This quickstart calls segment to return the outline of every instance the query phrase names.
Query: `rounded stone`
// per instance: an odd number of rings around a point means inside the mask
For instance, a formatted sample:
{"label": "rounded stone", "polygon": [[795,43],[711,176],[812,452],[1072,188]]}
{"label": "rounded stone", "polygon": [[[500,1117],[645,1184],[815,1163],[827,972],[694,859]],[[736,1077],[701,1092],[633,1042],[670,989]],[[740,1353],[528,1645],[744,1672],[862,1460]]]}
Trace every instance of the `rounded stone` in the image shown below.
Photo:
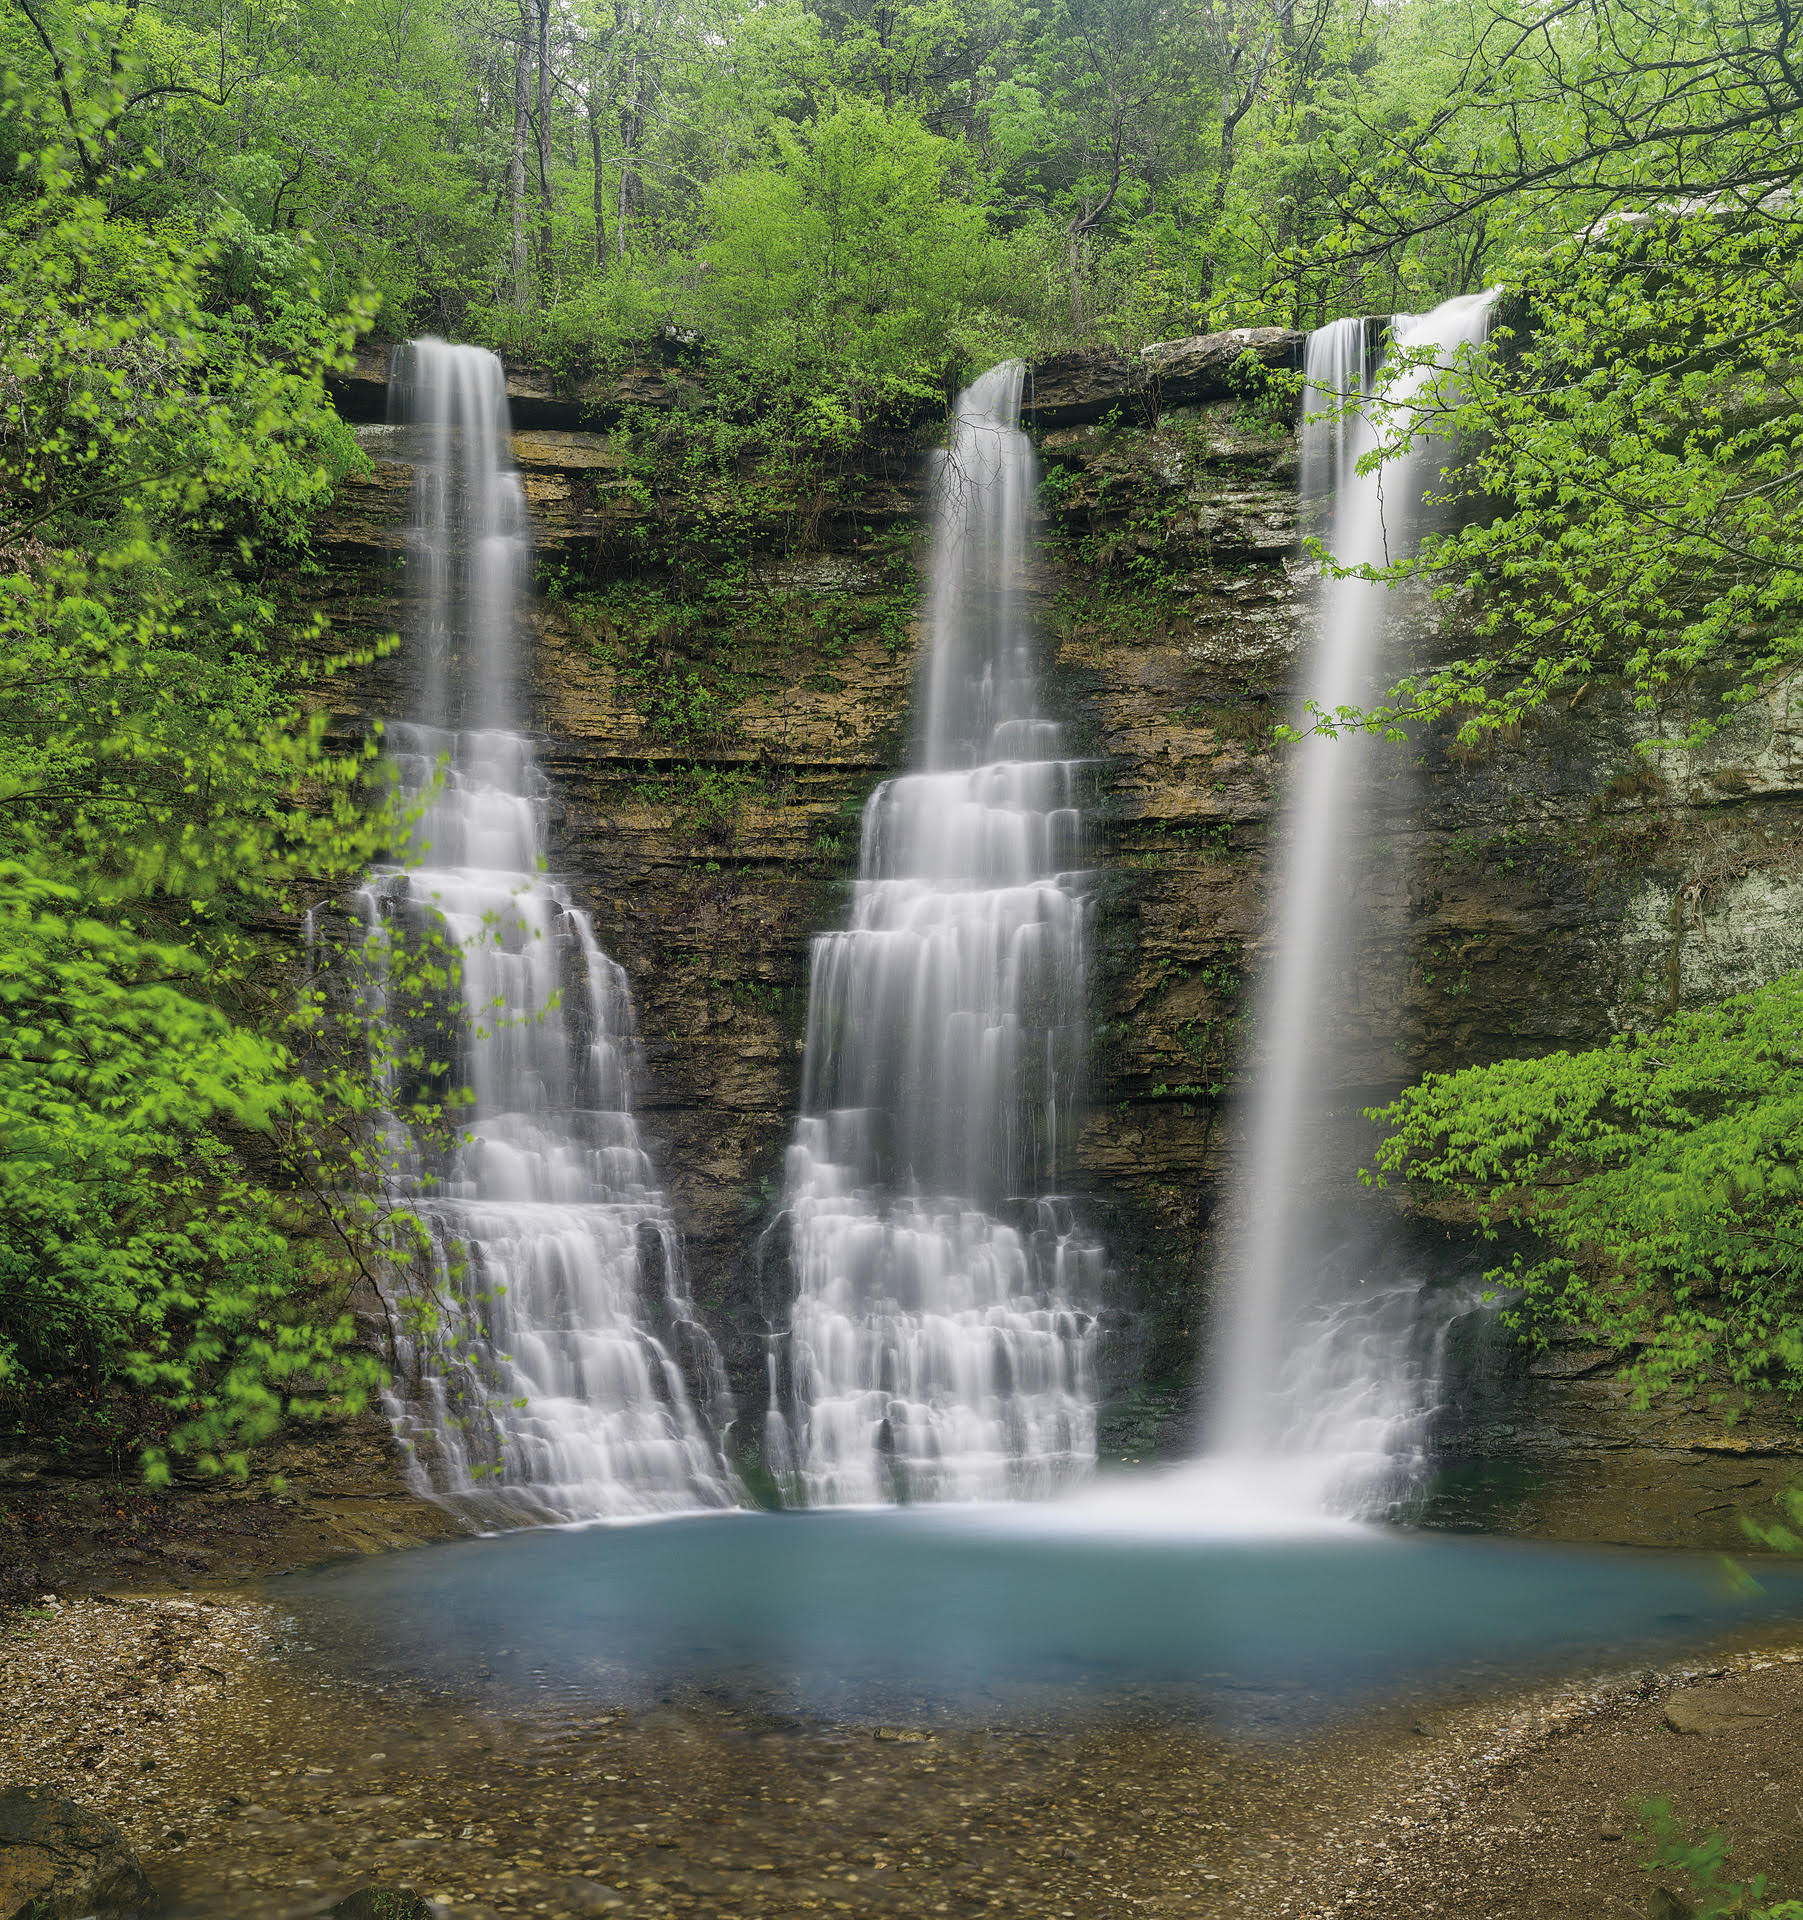
{"label": "rounded stone", "polygon": [[0,1920],[137,1920],[153,1911],[157,1898],[122,1833],[111,1821],[78,1805],[48,1786],[21,1786],[0,1793]]}

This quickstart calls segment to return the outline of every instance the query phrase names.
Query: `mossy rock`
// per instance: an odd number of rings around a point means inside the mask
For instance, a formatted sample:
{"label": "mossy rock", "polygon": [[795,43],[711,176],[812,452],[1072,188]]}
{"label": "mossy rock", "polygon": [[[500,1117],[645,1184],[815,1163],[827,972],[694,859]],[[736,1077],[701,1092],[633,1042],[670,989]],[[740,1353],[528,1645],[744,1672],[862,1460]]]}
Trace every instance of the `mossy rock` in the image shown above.
{"label": "mossy rock", "polygon": [[433,1909],[430,1903],[412,1888],[365,1887],[353,1891],[331,1909],[331,1920],[433,1920]]}

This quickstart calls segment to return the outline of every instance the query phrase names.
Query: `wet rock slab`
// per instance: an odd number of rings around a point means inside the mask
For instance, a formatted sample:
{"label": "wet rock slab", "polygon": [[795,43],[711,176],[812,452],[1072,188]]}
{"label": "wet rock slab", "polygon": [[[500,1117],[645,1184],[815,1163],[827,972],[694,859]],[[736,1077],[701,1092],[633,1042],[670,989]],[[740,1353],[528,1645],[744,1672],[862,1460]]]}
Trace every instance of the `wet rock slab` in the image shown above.
{"label": "wet rock slab", "polygon": [[1235,370],[1246,356],[1265,368],[1298,367],[1306,334],[1282,327],[1249,327],[1157,343],[1132,357],[1083,350],[1034,362],[1023,410],[1024,423],[1034,430],[1089,424],[1116,414],[1136,425],[1154,419],[1163,408],[1224,400],[1234,393]]}
{"label": "wet rock slab", "polygon": [[1777,1709],[1752,1703],[1737,1691],[1686,1687],[1674,1693],[1666,1703],[1662,1724],[1672,1732],[1684,1736],[1708,1737],[1746,1733],[1750,1723],[1771,1717]]}

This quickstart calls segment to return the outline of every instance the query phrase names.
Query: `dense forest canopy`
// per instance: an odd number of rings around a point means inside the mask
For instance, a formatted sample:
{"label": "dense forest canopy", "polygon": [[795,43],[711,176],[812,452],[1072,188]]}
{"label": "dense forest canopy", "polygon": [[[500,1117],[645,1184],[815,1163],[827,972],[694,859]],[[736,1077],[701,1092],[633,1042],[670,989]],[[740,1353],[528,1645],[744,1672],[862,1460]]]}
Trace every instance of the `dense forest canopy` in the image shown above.
{"label": "dense forest canopy", "polygon": [[552,0],[130,1],[9,0],[3,58],[114,211],[142,220],[197,218],[248,275],[293,281],[316,258],[326,298],[373,289],[388,333],[432,329],[587,365],[640,350],[660,327],[699,331],[765,377],[839,381],[858,399],[1002,353],[1100,339],[1128,345],[1248,322],[1314,325],[1342,311],[1386,311],[1477,288],[1515,249],[1566,234],[1640,196],[1752,181],[1758,168],[1716,150],[1766,77],[1749,51],[1777,16],[1433,0],[1217,0],[1186,6],[1151,0],[906,0],[810,10],[799,1],[552,5]]}
{"label": "dense forest canopy", "polygon": [[[318,1008],[291,991],[297,907],[356,871],[382,842],[361,764],[328,754],[297,677],[279,589],[335,479],[360,459],[322,384],[364,329],[474,338],[565,376],[677,350],[704,360],[719,404],[766,446],[813,437],[850,454],[870,419],[941,404],[963,374],[999,357],[1418,307],[1496,283],[1508,288],[1495,346],[1389,423],[1399,437],[1454,416],[1492,511],[1398,565],[1470,598],[1474,648],[1345,723],[1408,729],[1450,715],[1474,744],[1610,676],[1634,689],[1653,744],[1690,741],[1794,672],[1803,631],[1803,392],[1799,392],[1803,32],[1786,0],[856,0],[815,9],[791,0],[0,0],[0,863],[0,1388],[16,1408],[136,1391],[129,1437],[229,1461],[288,1406],[354,1401],[372,1382],[344,1304],[405,1229],[379,1203],[371,1070],[321,1046]],[[1788,1234],[1797,1043],[1782,999],[1673,1028],[1662,1055],[1579,1056],[1427,1087],[1400,1110],[1388,1165],[1553,1231],[1533,1285],[1551,1304],[1653,1338],[1678,1286],[1681,1321],[1649,1377],[1803,1380]],[[1676,1246],[1633,1214],[1636,1154],[1667,1153],[1698,1226]]]}

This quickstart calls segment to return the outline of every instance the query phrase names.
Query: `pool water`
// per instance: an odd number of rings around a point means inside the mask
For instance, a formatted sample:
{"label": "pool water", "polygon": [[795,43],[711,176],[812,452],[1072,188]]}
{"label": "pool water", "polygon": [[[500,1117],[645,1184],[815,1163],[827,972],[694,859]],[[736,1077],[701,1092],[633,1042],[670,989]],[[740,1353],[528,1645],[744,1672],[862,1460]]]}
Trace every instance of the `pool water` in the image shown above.
{"label": "pool water", "polygon": [[1633,1663],[1803,1621],[1803,1566],[1763,1564],[1754,1580],[1720,1557],[1614,1550],[1348,1526],[1258,1537],[1101,1525],[1072,1510],[1012,1508],[696,1516],[643,1526],[594,1526],[518,1532],[329,1567],[276,1582],[296,1652],[368,1683],[412,1682],[477,1693],[554,1694],[624,1705],[692,1692],[731,1704],[842,1719],[981,1722],[1026,1714],[1066,1717],[1148,1707],[1263,1720],[1306,1717],[1398,1693]]}

